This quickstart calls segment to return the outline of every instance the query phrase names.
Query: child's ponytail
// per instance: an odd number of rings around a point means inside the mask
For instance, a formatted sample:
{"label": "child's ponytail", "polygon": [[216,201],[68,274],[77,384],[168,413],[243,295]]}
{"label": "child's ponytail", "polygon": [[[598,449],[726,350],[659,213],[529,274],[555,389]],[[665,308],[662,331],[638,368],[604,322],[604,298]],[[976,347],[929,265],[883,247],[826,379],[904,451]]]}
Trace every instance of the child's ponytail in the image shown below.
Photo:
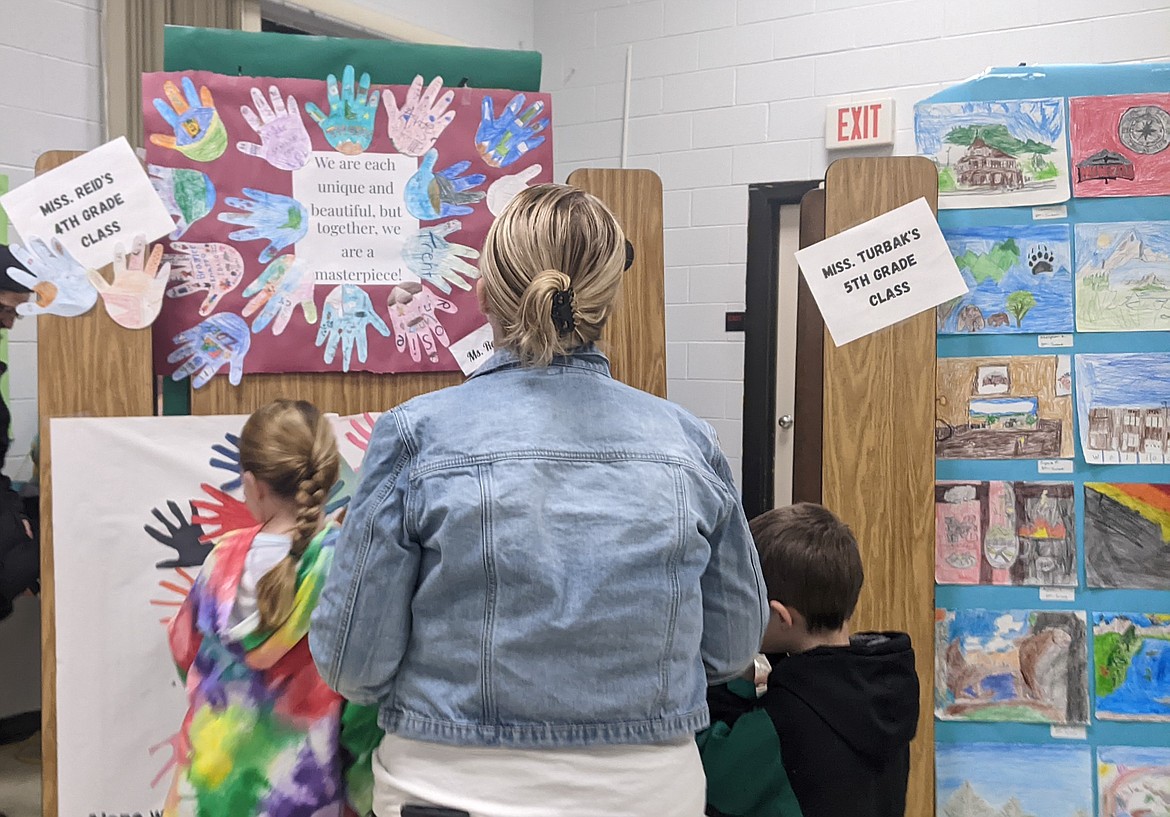
{"label": "child's ponytail", "polygon": [[310,402],[281,400],[270,404],[254,414],[245,426],[240,442],[241,468],[270,485],[277,494],[295,500],[298,506],[297,521],[289,554],[262,577],[256,587],[261,630],[272,631],[290,615],[294,605],[299,561],[321,526],[329,493],[339,475],[339,453],[334,435],[327,419]]}

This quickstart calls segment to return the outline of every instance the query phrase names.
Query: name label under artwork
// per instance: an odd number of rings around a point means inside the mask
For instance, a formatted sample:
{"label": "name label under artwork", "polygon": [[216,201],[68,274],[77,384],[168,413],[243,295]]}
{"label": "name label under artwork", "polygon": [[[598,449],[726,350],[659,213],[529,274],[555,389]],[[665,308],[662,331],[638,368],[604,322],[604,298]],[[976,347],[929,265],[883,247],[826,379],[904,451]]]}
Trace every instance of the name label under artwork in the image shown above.
{"label": "name label under artwork", "polygon": [[1043,474],[1069,474],[1074,472],[1074,464],[1072,460],[1062,459],[1044,459],[1038,461],[1038,473]]}
{"label": "name label under artwork", "polygon": [[1068,210],[1067,205],[1061,204],[1057,205],[1052,205],[1033,207],[1032,214],[1034,220],[1047,220],[1068,218]]}
{"label": "name label under artwork", "polygon": [[1059,334],[1043,334],[1038,336],[1038,348],[1065,348],[1073,346],[1073,335],[1070,333],[1061,333]]}
{"label": "name label under artwork", "polygon": [[494,352],[494,334],[490,324],[486,324],[450,345],[450,350],[465,376],[470,376],[491,357]]}
{"label": "name label under artwork", "polygon": [[932,210],[923,197],[795,253],[796,258],[835,344],[840,346],[966,294],[968,289],[946,243]]}
{"label": "name label under artwork", "polygon": [[98,269],[112,262],[117,244],[129,249],[136,235],[142,234],[150,242],[170,232],[174,226],[172,219],[127,140],[120,137],[43,174],[0,197],[0,204],[25,243],[37,236],[47,242],[54,237],[82,264],[89,268]]}
{"label": "name label under artwork", "polygon": [[1050,736],[1055,739],[1076,740],[1087,740],[1087,726],[1057,725],[1053,724],[1050,729]]}
{"label": "name label under artwork", "polygon": [[1070,587],[1041,587],[1039,590],[1039,597],[1041,601],[1058,602],[1074,602],[1076,599],[1075,589]]}

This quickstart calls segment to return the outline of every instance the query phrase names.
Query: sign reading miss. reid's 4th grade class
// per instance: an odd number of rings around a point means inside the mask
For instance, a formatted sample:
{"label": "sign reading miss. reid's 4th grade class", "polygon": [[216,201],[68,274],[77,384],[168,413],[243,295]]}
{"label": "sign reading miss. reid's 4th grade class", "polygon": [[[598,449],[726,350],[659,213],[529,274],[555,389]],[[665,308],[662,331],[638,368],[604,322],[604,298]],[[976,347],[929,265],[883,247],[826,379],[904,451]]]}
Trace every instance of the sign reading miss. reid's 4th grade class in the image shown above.
{"label": "sign reading miss. reid's 4th grade class", "polygon": [[910,203],[797,252],[796,258],[836,345],[840,346],[963,295],[968,289],[954,261],[932,211],[924,198]]}
{"label": "sign reading miss. reid's 4th grade class", "polygon": [[132,148],[123,136],[41,175],[3,196],[0,200],[12,224],[25,242],[36,236],[47,242],[55,237],[81,264],[97,270],[113,261],[116,245],[130,247],[135,236],[141,234],[150,242],[173,230],[173,222]]}

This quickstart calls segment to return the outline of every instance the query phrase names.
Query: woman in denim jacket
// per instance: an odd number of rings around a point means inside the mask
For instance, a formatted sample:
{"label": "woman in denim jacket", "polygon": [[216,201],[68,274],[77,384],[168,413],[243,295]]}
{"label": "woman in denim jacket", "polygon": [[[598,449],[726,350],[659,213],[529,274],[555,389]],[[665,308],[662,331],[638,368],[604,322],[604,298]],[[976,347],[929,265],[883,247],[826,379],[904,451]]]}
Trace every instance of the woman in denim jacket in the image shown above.
{"label": "woman in denim jacket", "polygon": [[704,777],[692,734],[708,725],[705,688],[737,676],[750,664],[762,641],[767,607],[757,557],[728,465],[711,427],[675,405],[612,380],[608,361],[595,345],[614,306],[625,264],[625,238],[613,214],[595,197],[566,185],[540,185],[521,192],[494,223],[485,242],[477,291],[496,338],[496,353],[466,383],[413,399],[380,417],[309,634],[312,652],[325,682],[351,701],[378,705],[386,736],[375,758],[375,814],[396,817],[404,805],[436,805],[478,817],[701,816],[704,805]]}

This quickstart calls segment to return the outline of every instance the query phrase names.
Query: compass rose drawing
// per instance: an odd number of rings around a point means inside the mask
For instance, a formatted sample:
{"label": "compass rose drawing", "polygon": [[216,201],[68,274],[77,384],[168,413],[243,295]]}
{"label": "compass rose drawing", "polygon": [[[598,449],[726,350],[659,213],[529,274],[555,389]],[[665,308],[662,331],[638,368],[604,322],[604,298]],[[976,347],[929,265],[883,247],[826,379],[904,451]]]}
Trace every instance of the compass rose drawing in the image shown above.
{"label": "compass rose drawing", "polygon": [[1137,154],[1150,155],[1159,153],[1170,146],[1170,113],[1159,107],[1152,105],[1132,107],[1125,111],[1120,119],[1118,127],[1118,136],[1124,146]]}

